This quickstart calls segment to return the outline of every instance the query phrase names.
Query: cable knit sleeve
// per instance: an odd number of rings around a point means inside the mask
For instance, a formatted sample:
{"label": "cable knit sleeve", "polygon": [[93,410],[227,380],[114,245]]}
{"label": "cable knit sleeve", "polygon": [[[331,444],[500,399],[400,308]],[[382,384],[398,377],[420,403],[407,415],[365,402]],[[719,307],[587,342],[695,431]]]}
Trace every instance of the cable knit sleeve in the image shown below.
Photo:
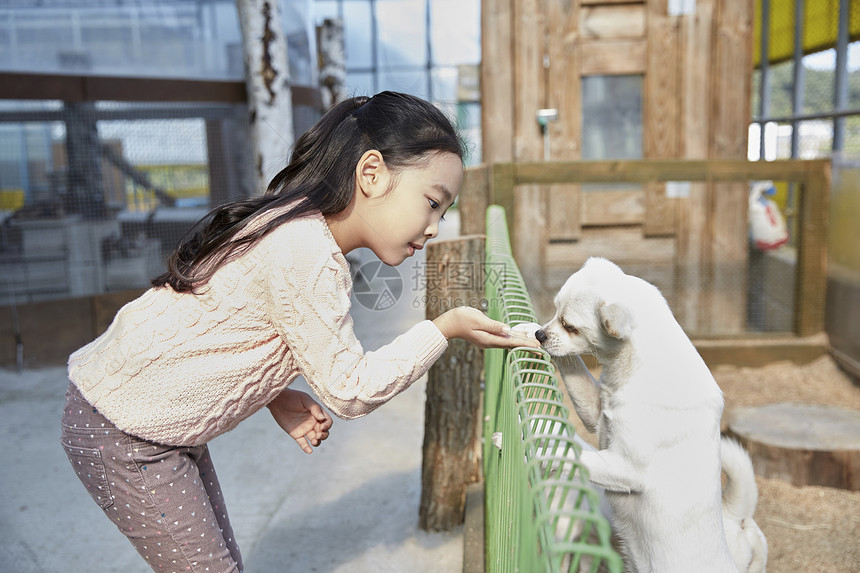
{"label": "cable knit sleeve", "polygon": [[365,353],[353,330],[353,322],[349,314],[351,283],[348,267],[323,221],[307,219],[285,225],[288,229],[267,241],[273,248],[261,249],[266,252],[267,290],[270,294],[267,311],[278,332],[286,341],[298,367],[321,401],[338,417],[349,419],[365,415],[389,400],[421,377],[447,347],[447,340],[431,321],[422,321],[387,345],[375,351]]}

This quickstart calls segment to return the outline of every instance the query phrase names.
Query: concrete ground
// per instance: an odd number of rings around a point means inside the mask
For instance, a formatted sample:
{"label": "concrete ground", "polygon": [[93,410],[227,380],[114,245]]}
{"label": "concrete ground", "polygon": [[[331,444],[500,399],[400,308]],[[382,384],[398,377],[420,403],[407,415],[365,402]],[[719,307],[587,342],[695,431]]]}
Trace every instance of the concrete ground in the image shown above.
{"label": "concrete ground", "polygon": [[[426,533],[417,528],[426,377],[368,417],[352,421],[336,420],[330,438],[311,455],[304,454],[264,409],[209,444],[248,573],[293,572],[460,572],[463,564],[463,527],[449,533]],[[131,546],[91,500],[73,472],[59,444],[59,419],[67,382],[63,366],[19,372],[0,369],[0,425],[4,463],[0,467],[0,538],[5,540],[0,549],[0,572],[33,573],[142,573],[149,570]],[[354,301],[353,314],[357,333],[367,351],[379,347],[423,318],[422,251],[399,267],[402,290],[390,308],[373,309]],[[397,278],[370,282],[370,294],[388,286],[396,293]],[[447,235],[456,231],[456,220],[446,223]],[[305,382],[299,379],[293,387],[308,390]]]}

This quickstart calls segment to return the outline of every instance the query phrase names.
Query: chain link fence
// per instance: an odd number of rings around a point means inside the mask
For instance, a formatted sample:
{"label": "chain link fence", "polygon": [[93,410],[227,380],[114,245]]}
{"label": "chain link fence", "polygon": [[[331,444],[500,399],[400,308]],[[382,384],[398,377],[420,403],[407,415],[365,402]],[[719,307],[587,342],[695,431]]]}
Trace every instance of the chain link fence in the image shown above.
{"label": "chain link fence", "polygon": [[5,279],[0,287],[0,305],[88,295],[147,287],[150,279],[164,271],[166,260],[186,231],[214,205],[247,196],[250,192],[247,164],[246,106],[239,104],[197,104],[181,103],[145,104],[112,102],[6,101],[0,104],[0,242],[0,274]]}

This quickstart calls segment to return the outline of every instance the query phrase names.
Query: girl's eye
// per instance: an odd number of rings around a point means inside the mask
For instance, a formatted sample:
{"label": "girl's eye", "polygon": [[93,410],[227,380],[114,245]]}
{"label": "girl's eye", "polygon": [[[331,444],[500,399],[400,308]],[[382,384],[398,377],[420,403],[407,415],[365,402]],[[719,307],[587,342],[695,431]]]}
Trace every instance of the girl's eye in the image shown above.
{"label": "girl's eye", "polygon": [[428,199],[431,209],[435,210],[439,208],[441,205],[440,203],[431,198],[428,198]]}

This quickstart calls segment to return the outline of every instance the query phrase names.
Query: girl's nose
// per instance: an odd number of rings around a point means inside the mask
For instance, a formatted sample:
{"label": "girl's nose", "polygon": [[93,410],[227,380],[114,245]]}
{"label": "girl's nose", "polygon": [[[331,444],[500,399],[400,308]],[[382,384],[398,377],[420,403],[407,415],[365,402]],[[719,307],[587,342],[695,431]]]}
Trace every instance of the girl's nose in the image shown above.
{"label": "girl's nose", "polygon": [[425,230],[425,236],[429,238],[435,238],[438,234],[438,221],[434,221],[429,224]]}

